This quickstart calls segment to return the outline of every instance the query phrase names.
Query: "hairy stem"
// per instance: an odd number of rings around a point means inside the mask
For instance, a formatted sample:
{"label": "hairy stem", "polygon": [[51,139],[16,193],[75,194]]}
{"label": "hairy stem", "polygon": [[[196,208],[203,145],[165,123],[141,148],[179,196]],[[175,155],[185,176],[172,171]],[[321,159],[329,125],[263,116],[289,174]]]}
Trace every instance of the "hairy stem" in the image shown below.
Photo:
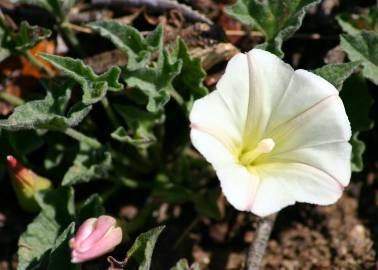
{"label": "hairy stem", "polygon": [[247,266],[246,270],[260,270],[261,263],[264,255],[269,238],[276,219],[277,214],[274,214],[260,219],[253,241],[248,251]]}
{"label": "hairy stem", "polygon": [[49,76],[53,76],[54,74],[50,68],[44,65],[33,55],[32,55],[30,51],[26,51],[21,54],[32,64],[32,65],[42,72],[43,72],[49,75]]}
{"label": "hairy stem", "polygon": [[85,54],[80,44],[80,43],[75,34],[72,30],[66,23],[62,23],[60,27],[61,33],[63,36],[69,43],[75,51],[79,56],[83,57]]}
{"label": "hairy stem", "polygon": [[0,99],[5,101],[14,106],[18,106],[24,104],[24,101],[20,98],[16,96],[3,91],[1,91],[0,94]]}
{"label": "hairy stem", "polygon": [[111,107],[108,99],[106,98],[108,97],[104,97],[101,101],[101,102],[106,113],[109,118],[114,129],[118,128],[120,125],[120,124],[114,112]]}
{"label": "hairy stem", "polygon": [[71,137],[80,142],[86,143],[88,145],[95,149],[100,149],[102,144],[95,139],[94,139],[87,136],[82,133],[71,128],[66,128],[63,132],[67,135]]}

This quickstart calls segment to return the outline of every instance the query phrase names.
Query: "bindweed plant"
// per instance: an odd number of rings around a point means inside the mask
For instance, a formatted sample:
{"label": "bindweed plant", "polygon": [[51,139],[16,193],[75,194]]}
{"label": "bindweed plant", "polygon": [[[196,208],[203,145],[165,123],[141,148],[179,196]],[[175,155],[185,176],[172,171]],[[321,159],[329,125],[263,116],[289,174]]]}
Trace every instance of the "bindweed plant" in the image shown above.
{"label": "bindweed plant", "polygon": [[[0,89],[0,99],[13,106],[0,120],[1,185],[5,185],[7,167],[20,207],[35,214],[19,237],[17,269],[84,269],[88,262],[115,250],[114,254],[107,259],[110,269],[154,269],[153,252],[161,234],[172,226],[160,211],[174,211],[179,205],[182,212],[195,210],[196,217],[187,230],[170,244],[173,251],[200,219],[220,221],[226,219],[221,194],[239,211],[246,211],[261,217],[247,260],[248,269],[259,269],[264,251],[278,211],[297,202],[325,205],[336,203],[349,183],[351,172],[363,171],[362,156],[366,147],[359,135],[374,125],[368,114],[373,101],[367,87],[378,83],[376,8],[371,8],[363,26],[346,13],[336,17],[343,32],[340,36],[340,46],[347,56],[343,62],[328,64],[308,71],[294,69],[283,61],[285,47],[281,46],[299,30],[306,12],[321,2],[316,0],[288,1],[239,0],[226,8],[227,13],[250,29],[260,32],[265,41],[246,53],[233,53],[226,66],[210,53],[196,55],[185,40],[185,36],[170,38],[171,27],[162,23],[147,31],[141,31],[131,25],[135,18],[84,21],[80,26],[70,23],[70,15],[81,7],[73,1],[16,1],[20,10],[36,6],[56,18],[51,26],[33,26],[22,20],[16,28],[10,14],[0,13],[0,61],[6,62],[15,57],[24,57],[43,74],[37,78],[38,92],[23,99]],[[99,73],[86,57],[74,57],[94,53],[85,51],[84,46],[96,47],[98,43],[87,45],[85,39],[91,39],[105,46],[92,50],[97,53],[105,48],[115,48],[125,63],[112,63]],[[47,39],[56,41],[61,34],[76,51],[66,54],[39,52],[33,55],[30,50]],[[114,205],[128,202],[128,198],[139,203],[139,211],[127,219],[115,213]],[[204,66],[219,69],[216,87],[209,87]],[[201,269],[197,264],[190,265],[186,259],[180,259],[171,269]],[[81,32],[82,37],[74,33],[73,29]],[[8,78],[3,78],[4,89]]]}

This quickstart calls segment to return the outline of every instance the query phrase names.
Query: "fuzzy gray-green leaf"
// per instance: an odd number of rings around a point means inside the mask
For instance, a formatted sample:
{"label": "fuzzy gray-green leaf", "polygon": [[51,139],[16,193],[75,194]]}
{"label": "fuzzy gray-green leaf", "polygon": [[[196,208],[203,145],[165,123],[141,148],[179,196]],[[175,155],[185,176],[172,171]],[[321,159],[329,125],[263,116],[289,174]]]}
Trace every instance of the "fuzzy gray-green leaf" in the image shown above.
{"label": "fuzzy gray-green leaf", "polygon": [[157,141],[153,130],[156,126],[164,122],[164,116],[160,113],[153,113],[142,110],[135,107],[121,104],[115,104],[115,109],[121,116],[125,121],[128,127],[128,132],[124,127],[120,127],[115,131],[111,134],[112,138],[122,142],[128,143],[135,146],[139,148],[146,148]]}
{"label": "fuzzy gray-green leaf", "polygon": [[127,253],[127,258],[133,258],[139,265],[138,270],[150,270],[152,256],[155,245],[159,236],[163,230],[165,226],[160,226],[139,235],[130,249]]}
{"label": "fuzzy gray-green leaf", "polygon": [[163,109],[163,108],[170,99],[171,92],[173,91],[172,83],[174,79],[180,71],[182,67],[182,62],[181,60],[173,62],[170,58],[167,51],[163,50],[162,54],[159,59],[155,67],[147,67],[138,63],[133,66],[128,65],[125,71],[125,80],[128,86],[139,89],[140,91],[144,93],[148,100],[147,103],[147,110],[151,112],[155,113]]}
{"label": "fuzzy gray-green leaf", "polygon": [[38,100],[30,101],[17,107],[11,115],[6,120],[0,120],[0,128],[10,130],[33,129],[44,129],[59,130],[76,125],[82,121],[87,115],[91,109],[91,106],[86,106],[80,103],[73,106],[66,115],[65,111],[69,100],[71,96],[72,83],[70,82],[57,79],[44,83],[44,84],[47,89],[47,96],[42,100]]}
{"label": "fuzzy gray-green leaf", "polygon": [[299,0],[295,1],[289,0],[238,0],[235,4],[226,8],[227,13],[239,20],[243,23],[257,28],[262,31],[266,39],[265,43],[259,45],[259,48],[267,50],[281,57],[284,55],[281,49],[282,42],[286,40],[290,37],[300,28],[303,19],[307,10],[320,2],[319,0]]}
{"label": "fuzzy gray-green leaf", "polygon": [[66,75],[74,80],[82,86],[83,92],[83,96],[82,100],[84,104],[88,105],[93,104],[99,101],[104,98],[108,90],[111,91],[119,91],[123,89],[123,85],[118,82],[121,71],[118,67],[113,67],[109,70],[103,74],[99,75],[95,74],[92,69],[88,66],[81,60],[77,59],[73,59],[69,57],[65,57],[54,55],[46,54],[42,54],[40,56],[60,70]]}
{"label": "fuzzy gray-green leaf", "polygon": [[150,52],[158,50],[162,45],[162,27],[158,26],[147,38],[144,38],[138,30],[131,26],[127,25],[114,21],[99,21],[88,24],[88,26],[99,33],[102,36],[110,40],[113,44],[127,55],[130,59],[138,61],[141,60],[146,52]]}
{"label": "fuzzy gray-green leaf", "polygon": [[363,71],[363,75],[374,83],[378,85],[378,34],[374,32],[366,32],[364,31],[360,33],[355,35],[349,35],[345,34],[341,35],[341,42],[340,44],[342,48],[347,54],[350,60],[355,61],[362,61]]}
{"label": "fuzzy gray-green leaf", "polygon": [[208,93],[208,89],[203,85],[204,78],[205,80],[206,73],[202,67],[200,59],[190,57],[187,47],[182,39],[177,39],[176,46],[172,54],[173,61],[182,61],[182,68],[179,74],[175,77],[173,81],[173,85],[179,94],[181,94],[185,100],[194,100],[200,98],[204,96]]}
{"label": "fuzzy gray-green leaf", "polygon": [[340,91],[342,88],[344,82],[353,72],[361,63],[361,61],[356,61],[354,62],[345,63],[339,64],[330,64],[314,70],[313,72],[318,75],[325,79],[332,84]]}

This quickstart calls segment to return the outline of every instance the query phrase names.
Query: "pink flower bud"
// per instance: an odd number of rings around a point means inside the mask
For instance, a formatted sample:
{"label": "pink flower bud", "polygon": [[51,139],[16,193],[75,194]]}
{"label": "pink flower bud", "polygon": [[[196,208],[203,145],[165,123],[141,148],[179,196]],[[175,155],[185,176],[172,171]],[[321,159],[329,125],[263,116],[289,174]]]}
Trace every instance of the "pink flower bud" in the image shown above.
{"label": "pink flower bud", "polygon": [[71,263],[81,263],[101,256],[113,250],[117,245],[121,243],[122,239],[122,229],[116,224],[116,220],[112,217],[104,215],[97,218],[90,218],[85,221],[79,228],[74,238],[71,239],[69,244],[72,250],[71,257]]}
{"label": "pink flower bud", "polygon": [[12,185],[16,193],[19,202],[21,207],[26,211],[31,212],[35,212],[39,210],[39,207],[36,202],[34,198],[35,193],[42,190],[48,189],[52,187],[51,181],[47,179],[36,174],[31,170],[23,165],[12,155],[7,156],[9,174],[12,182]]}

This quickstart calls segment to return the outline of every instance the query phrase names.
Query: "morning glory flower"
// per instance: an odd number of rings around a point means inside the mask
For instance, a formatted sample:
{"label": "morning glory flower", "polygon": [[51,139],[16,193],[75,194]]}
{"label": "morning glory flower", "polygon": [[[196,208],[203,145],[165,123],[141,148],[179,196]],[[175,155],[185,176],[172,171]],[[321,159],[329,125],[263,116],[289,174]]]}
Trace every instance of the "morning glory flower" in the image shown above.
{"label": "morning glory flower", "polygon": [[294,70],[273,54],[259,49],[254,49],[246,54],[238,54],[229,61],[224,74],[216,86],[216,90],[195,102],[190,114],[191,130],[191,139],[194,146],[213,166],[219,179],[225,197],[237,210],[248,211],[260,216],[269,215],[297,202],[303,202],[321,205],[333,204],[341,196],[343,189],[349,183],[351,171],[350,166],[351,146],[348,142],[351,135],[351,128],[342,102],[335,87],[321,77],[304,70]]}

